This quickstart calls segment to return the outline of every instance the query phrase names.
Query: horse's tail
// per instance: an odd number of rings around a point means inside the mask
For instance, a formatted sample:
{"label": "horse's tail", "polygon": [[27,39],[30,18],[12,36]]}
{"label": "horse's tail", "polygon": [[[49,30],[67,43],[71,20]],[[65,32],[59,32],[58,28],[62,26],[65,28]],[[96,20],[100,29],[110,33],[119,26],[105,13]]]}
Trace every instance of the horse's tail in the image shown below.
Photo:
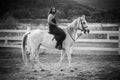
{"label": "horse's tail", "polygon": [[26,63],[26,61],[27,57],[25,56],[27,56],[25,50],[26,50],[25,45],[26,45],[27,37],[30,32],[28,32],[23,35],[21,50],[22,50],[22,54],[23,62]]}

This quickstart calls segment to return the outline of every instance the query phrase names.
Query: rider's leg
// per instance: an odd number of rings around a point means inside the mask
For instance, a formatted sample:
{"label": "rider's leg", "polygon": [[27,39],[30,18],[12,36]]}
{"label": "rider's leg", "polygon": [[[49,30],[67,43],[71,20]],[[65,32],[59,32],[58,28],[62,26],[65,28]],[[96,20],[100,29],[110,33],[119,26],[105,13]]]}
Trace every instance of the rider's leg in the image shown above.
{"label": "rider's leg", "polygon": [[55,48],[58,49],[59,47],[59,42],[57,41]]}
{"label": "rider's leg", "polygon": [[62,44],[66,37],[66,33],[65,35],[62,31],[61,34],[59,34],[56,38],[57,44],[55,45],[59,47],[56,48],[60,49],[63,49]]}
{"label": "rider's leg", "polygon": [[66,36],[65,32],[60,28],[59,27],[55,27],[54,30],[52,25],[52,28],[49,28],[53,30],[51,30],[53,35],[54,35],[57,42],[55,47],[58,49],[62,49],[62,42],[65,40]]}
{"label": "rider's leg", "polygon": [[62,43],[63,41],[58,40],[56,44],[56,48],[61,50],[62,48],[63,50]]}
{"label": "rider's leg", "polygon": [[63,46],[62,46],[64,39],[65,41],[66,35],[64,32],[62,33],[61,34],[59,42],[59,48],[62,49],[63,49]]}
{"label": "rider's leg", "polygon": [[59,47],[60,42],[59,44],[60,40],[60,39],[59,35],[55,35],[56,43],[56,44],[55,48],[58,49]]}

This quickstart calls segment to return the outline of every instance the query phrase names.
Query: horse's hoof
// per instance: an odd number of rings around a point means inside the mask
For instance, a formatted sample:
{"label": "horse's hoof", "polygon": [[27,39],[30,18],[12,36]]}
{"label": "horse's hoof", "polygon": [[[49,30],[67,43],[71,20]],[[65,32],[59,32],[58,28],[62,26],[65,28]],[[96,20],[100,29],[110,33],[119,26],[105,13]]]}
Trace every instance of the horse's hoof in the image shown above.
{"label": "horse's hoof", "polygon": [[70,72],[74,72],[74,70],[70,70]]}
{"label": "horse's hoof", "polygon": [[33,72],[37,72],[37,70],[33,70]]}
{"label": "horse's hoof", "polygon": [[78,68],[73,68],[76,70],[78,70]]}
{"label": "horse's hoof", "polygon": [[87,32],[90,33],[90,30],[88,28]]}
{"label": "horse's hoof", "polygon": [[64,71],[62,68],[60,71]]}
{"label": "horse's hoof", "polygon": [[43,69],[41,69],[41,71],[46,71]]}

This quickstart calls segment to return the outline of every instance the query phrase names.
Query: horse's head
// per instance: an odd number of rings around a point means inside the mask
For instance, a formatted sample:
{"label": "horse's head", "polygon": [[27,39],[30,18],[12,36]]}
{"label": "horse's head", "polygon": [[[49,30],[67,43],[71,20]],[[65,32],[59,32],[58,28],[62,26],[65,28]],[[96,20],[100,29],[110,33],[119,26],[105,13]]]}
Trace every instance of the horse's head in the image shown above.
{"label": "horse's head", "polygon": [[[72,23],[67,26],[70,26],[66,29],[68,29],[68,33],[71,34],[69,35],[73,37],[71,38],[75,38],[72,40],[76,40],[75,39],[79,38],[79,37],[81,34],[78,35],[77,32],[79,29],[81,32],[88,33],[90,32],[88,28],[87,21],[86,23],[85,15],[82,15],[84,16],[79,17],[72,22]],[[77,35],[77,36],[76,37],[76,35]]]}
{"label": "horse's head", "polygon": [[85,18],[85,15],[80,16],[82,17],[77,18],[78,24],[76,28],[77,29],[83,31],[85,33],[89,33],[91,31],[89,31],[87,22]]}

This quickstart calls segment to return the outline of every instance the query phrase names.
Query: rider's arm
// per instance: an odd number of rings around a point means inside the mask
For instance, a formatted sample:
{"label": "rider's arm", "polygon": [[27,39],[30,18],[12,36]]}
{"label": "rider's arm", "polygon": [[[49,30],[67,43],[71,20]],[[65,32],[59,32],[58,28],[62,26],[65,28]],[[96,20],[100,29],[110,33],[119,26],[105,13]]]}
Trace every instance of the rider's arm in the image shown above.
{"label": "rider's arm", "polygon": [[54,23],[53,24],[52,20],[54,17],[52,14],[49,14],[48,19],[48,23],[52,24],[56,26],[58,25]]}

